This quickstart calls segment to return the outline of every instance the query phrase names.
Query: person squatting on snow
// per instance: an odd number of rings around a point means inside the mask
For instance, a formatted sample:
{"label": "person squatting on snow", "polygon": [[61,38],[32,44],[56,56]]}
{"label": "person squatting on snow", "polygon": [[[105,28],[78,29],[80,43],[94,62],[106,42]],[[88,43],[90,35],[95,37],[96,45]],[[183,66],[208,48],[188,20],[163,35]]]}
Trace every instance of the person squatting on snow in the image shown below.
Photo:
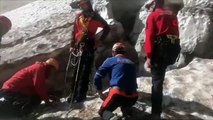
{"label": "person squatting on snow", "polygon": [[[70,52],[77,47],[78,48],[80,47],[79,46],[83,44],[84,45],[83,50],[82,57],[81,55],[80,69],[78,70],[79,74],[77,88],[74,99],[75,102],[81,102],[85,100],[87,94],[89,82],[89,77],[92,69],[94,57],[94,53],[97,45],[95,41],[103,41],[106,37],[108,34],[110,30],[110,28],[107,23],[97,12],[93,11],[92,5],[91,4],[89,0],[82,0],[71,3],[70,5],[73,9],[81,7],[82,11],[82,12],[78,14],[77,15],[74,23],[73,38],[71,42]],[[96,32],[99,27],[103,28],[103,33],[98,40],[95,40],[95,38]],[[77,68],[76,70],[72,80],[74,80],[76,76]]]}
{"label": "person squatting on snow", "polygon": [[38,62],[38,61],[31,65],[22,69],[14,74],[10,79],[5,82],[4,83],[0,91],[0,97],[1,101],[0,102],[0,114],[6,112],[7,108],[9,112],[10,110],[12,115],[13,112],[16,115],[21,116],[29,114],[32,110],[33,108],[37,106],[43,101],[45,102],[45,105],[52,105],[48,92],[47,84],[46,83],[51,75],[53,75],[59,68],[59,63],[56,59],[52,58],[50,58],[44,62]]}
{"label": "person squatting on snow", "polygon": [[2,36],[8,32],[11,28],[12,27],[12,23],[11,23],[10,19],[5,16],[0,16],[0,44],[1,42]]}
{"label": "person squatting on snow", "polygon": [[145,31],[146,35],[145,43],[146,63],[149,68],[151,68],[152,80],[152,93],[151,97],[152,107],[152,115],[153,119],[160,119],[160,118],[162,111],[163,82],[165,77],[165,72],[168,65],[174,64],[178,55],[180,51],[180,45],[179,34],[178,21],[176,15],[170,10],[164,7],[164,0],[151,0],[151,2],[146,6],[149,10],[153,4],[154,5],[153,10],[147,19],[146,27]]}
{"label": "person squatting on snow", "polygon": [[[125,56],[126,50],[125,51],[125,46],[123,43],[119,42],[113,45],[112,50],[112,57],[106,59],[104,62],[99,68],[96,73],[94,78],[95,82],[95,85],[98,91],[100,98],[104,101],[98,113],[105,120],[109,120],[114,118],[117,117],[113,112],[117,107],[120,107],[124,117],[128,115],[131,115],[131,112],[129,112],[130,108],[135,104],[138,98],[137,86],[136,77],[136,65],[129,59]],[[109,74],[110,82],[109,80],[110,85],[110,89],[107,97],[103,94],[102,83],[102,79],[107,75],[105,74]]]}

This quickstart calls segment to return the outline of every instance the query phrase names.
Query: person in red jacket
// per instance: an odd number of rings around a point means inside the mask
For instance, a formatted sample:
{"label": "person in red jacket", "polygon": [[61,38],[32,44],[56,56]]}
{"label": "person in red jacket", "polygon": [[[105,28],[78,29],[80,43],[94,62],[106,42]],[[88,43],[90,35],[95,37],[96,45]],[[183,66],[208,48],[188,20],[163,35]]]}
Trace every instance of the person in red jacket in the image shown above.
{"label": "person in red jacket", "polygon": [[[17,111],[17,115],[23,115],[29,113],[32,109],[33,107],[39,105],[43,100],[47,106],[51,104],[46,83],[48,79],[54,72],[54,71],[59,69],[59,63],[56,59],[52,58],[50,58],[44,62],[37,62],[34,64],[22,69],[13,75],[10,79],[5,82],[4,83],[1,90],[0,91],[0,99],[2,99],[2,102],[12,107],[16,114]],[[1,104],[0,105],[0,109],[2,109],[2,108]]]}
{"label": "person in red jacket", "polygon": [[[108,34],[110,30],[110,28],[107,23],[97,12],[93,11],[92,6],[89,0],[82,0],[71,3],[70,5],[73,9],[80,7],[83,11],[78,14],[77,15],[74,23],[73,38],[71,41],[71,45],[70,50],[72,51],[77,48],[78,50],[80,45],[82,45],[82,48],[83,52],[81,58],[80,66],[79,68],[81,69],[76,69],[74,76],[73,77],[75,81],[76,77],[76,73],[78,72],[77,82],[77,90],[73,90],[76,91],[74,100],[71,100],[71,102],[81,102],[85,100],[86,98],[87,92],[88,90],[89,78],[93,64],[94,57],[94,53],[96,49],[96,46],[98,46],[97,41],[103,41],[106,37]],[[98,28],[102,28],[102,34],[98,40],[96,40],[96,33],[98,29]],[[70,102],[70,96],[67,101]]]}
{"label": "person in red jacket", "polygon": [[11,23],[10,19],[5,16],[0,16],[0,41],[1,43],[2,36],[8,32],[11,28],[12,27],[12,23]]}
{"label": "person in red jacket", "polygon": [[155,6],[152,13],[148,16],[147,21],[145,32],[146,33],[145,46],[146,59],[146,63],[149,68],[151,68],[152,80],[152,93],[151,97],[152,105],[152,116],[156,119],[160,119],[160,118],[162,111],[162,97],[163,83],[167,66],[173,64],[175,61],[180,51],[179,38],[179,34],[178,21],[176,15],[170,10],[164,7],[164,0],[154,0],[147,6],[150,7],[150,5],[155,5]]}

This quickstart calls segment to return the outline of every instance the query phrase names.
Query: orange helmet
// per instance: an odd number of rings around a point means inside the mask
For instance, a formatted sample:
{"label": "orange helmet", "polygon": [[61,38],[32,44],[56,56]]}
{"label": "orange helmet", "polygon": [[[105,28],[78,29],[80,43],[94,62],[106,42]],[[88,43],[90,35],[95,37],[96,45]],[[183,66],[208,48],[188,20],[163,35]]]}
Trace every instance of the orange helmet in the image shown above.
{"label": "orange helmet", "polygon": [[47,59],[45,63],[48,65],[49,65],[53,66],[57,71],[59,68],[59,63],[56,59],[52,58],[49,58],[48,61]]}
{"label": "orange helmet", "polygon": [[0,16],[0,25],[1,29],[3,29],[7,32],[11,29],[12,25],[12,24],[9,18],[8,18],[4,16]]}
{"label": "orange helmet", "polygon": [[118,42],[114,44],[112,48],[112,51],[115,52],[125,52],[125,48],[126,48],[124,44],[120,42]]}

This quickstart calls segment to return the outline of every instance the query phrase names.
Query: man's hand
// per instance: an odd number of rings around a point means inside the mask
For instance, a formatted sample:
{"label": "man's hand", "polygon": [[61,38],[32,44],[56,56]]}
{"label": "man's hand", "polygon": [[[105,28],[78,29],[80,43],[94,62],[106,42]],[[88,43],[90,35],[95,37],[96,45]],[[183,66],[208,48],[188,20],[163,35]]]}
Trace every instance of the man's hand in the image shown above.
{"label": "man's hand", "polygon": [[148,58],[146,60],[147,67],[150,68],[152,67],[151,60],[152,59]]}
{"label": "man's hand", "polygon": [[51,103],[48,99],[46,102],[45,100],[45,106],[52,106],[52,101]]}
{"label": "man's hand", "polygon": [[52,101],[49,100],[47,101],[45,101],[45,106],[55,106],[56,104],[56,102],[55,102],[51,100]]}
{"label": "man's hand", "polygon": [[49,95],[50,100],[52,100],[52,102],[60,102],[60,98],[54,95]]}
{"label": "man's hand", "polygon": [[73,47],[70,47],[69,51],[71,52],[75,49]]}
{"label": "man's hand", "polygon": [[108,96],[104,95],[102,90],[98,91],[98,93],[101,100],[102,98],[103,102],[107,97]]}

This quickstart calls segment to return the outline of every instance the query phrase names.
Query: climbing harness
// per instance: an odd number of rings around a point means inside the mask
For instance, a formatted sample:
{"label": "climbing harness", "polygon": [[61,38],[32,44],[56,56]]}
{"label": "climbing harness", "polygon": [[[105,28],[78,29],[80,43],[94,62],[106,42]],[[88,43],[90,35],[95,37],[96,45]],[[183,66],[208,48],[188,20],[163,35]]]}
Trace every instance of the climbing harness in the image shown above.
{"label": "climbing harness", "polygon": [[69,69],[71,65],[74,69],[75,68],[76,73],[75,78],[75,80],[73,84],[74,84],[73,88],[71,87],[70,89],[66,89],[66,92],[65,93],[69,92],[68,100],[67,100],[70,104],[70,105],[74,102],[74,98],[77,87],[78,79],[79,75],[79,71],[81,62],[81,58],[83,53],[83,48],[85,45],[86,44],[82,42],[79,44],[79,48],[74,48],[70,53],[66,69],[65,79],[65,83],[66,85],[68,76],[69,72]]}

